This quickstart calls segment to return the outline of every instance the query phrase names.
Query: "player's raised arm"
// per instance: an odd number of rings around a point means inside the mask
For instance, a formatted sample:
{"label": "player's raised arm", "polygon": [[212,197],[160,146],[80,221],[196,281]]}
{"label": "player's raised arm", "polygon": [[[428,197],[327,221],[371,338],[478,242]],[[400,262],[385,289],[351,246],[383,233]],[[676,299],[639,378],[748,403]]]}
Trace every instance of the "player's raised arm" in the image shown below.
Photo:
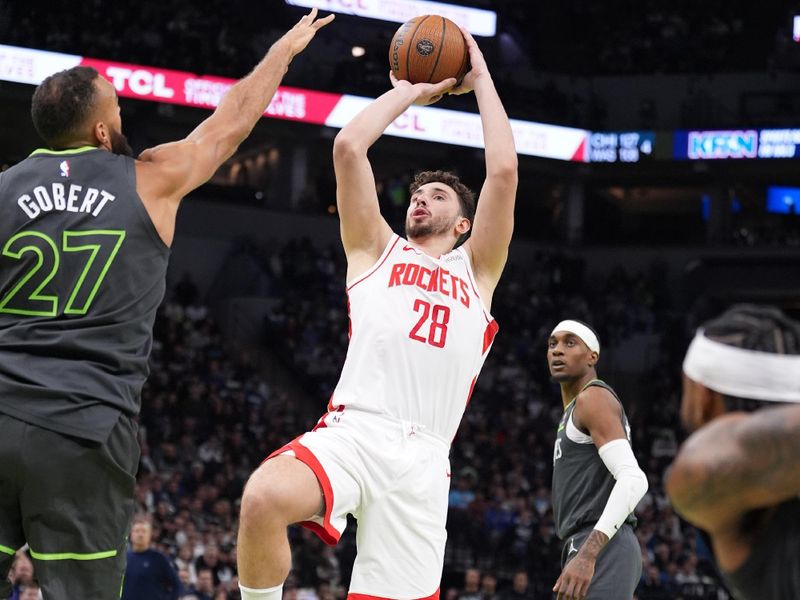
{"label": "player's raised arm", "polygon": [[180,201],[186,194],[209,180],[219,167],[230,157],[249,134],[266,109],[294,57],[304,50],[319,29],[333,20],[333,14],[321,19],[316,19],[317,9],[313,9],[275,43],[253,71],[230,88],[214,112],[183,140],[158,146],[143,152],[137,165],[137,188],[163,237],[165,232],[161,226],[161,216],[166,220],[167,229]]}
{"label": "player's raised arm", "polygon": [[429,104],[438,100],[445,91],[453,86],[455,79],[448,79],[436,84],[412,84],[407,81],[399,81],[392,77],[393,88],[369,104],[340,131],[334,142],[333,159],[337,185],[337,201],[343,246],[348,259],[348,278],[371,265],[380,255],[392,234],[390,227],[380,214],[373,172],[366,153],[388,126],[413,104]]}
{"label": "player's raised arm", "polygon": [[504,267],[513,230],[514,210],[518,178],[518,160],[510,123],[496,90],[484,58],[477,44],[468,31],[462,28],[469,50],[471,69],[465,77],[462,85],[451,93],[461,93],[474,90],[479,108],[484,136],[486,171],[486,178],[480,193],[470,239],[465,243],[465,247],[470,253],[478,283],[487,306]]}

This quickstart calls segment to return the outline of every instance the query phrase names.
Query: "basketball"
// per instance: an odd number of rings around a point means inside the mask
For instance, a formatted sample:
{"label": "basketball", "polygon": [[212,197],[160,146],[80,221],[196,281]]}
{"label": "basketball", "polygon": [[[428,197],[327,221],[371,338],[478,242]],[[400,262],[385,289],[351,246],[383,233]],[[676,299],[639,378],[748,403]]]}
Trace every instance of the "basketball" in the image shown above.
{"label": "basketball", "polygon": [[413,18],[402,25],[393,36],[389,50],[389,59],[391,70],[397,79],[407,80],[413,83],[437,83],[454,76],[459,84],[468,70],[469,56],[466,42],[460,29],[453,21],[438,15],[422,15]]}

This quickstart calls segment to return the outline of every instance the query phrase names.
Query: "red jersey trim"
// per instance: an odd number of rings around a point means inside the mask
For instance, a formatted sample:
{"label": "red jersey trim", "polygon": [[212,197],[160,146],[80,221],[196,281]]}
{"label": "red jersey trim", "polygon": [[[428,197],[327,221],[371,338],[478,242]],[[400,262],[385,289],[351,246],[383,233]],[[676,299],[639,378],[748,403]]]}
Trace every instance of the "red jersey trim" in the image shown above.
{"label": "red jersey trim", "polygon": [[385,250],[383,256],[379,258],[378,262],[365,273],[361,275],[359,279],[345,288],[348,293],[354,287],[368,278],[378,270],[383,265],[390,255],[401,238],[397,234],[393,234],[395,238],[394,242],[390,246],[387,244],[388,250]]}
{"label": "red jersey trim", "polygon": [[499,330],[499,326],[496,320],[492,319],[492,320],[487,326],[484,333],[483,344],[483,349],[482,354],[485,354],[491,346],[496,335]]}
{"label": "red jersey trim", "polygon": [[466,407],[468,407],[471,401],[471,399],[477,380],[477,376],[475,376],[472,381],[470,385],[470,388],[468,394],[466,403]]}
{"label": "red jersey trim", "polygon": [[322,525],[312,521],[305,521],[298,523],[313,532],[327,545],[334,546],[338,543],[341,533],[333,527],[330,521],[333,507],[334,497],[331,483],[324,469],[312,451],[307,448],[300,443],[300,437],[270,454],[262,463],[289,450],[293,451],[296,458],[311,468],[318,480],[322,489],[325,503],[325,512]]}
{"label": "red jersey trim", "polygon": [[[348,593],[347,600],[394,600],[387,597],[376,596],[367,594],[353,593]],[[438,600],[440,595],[440,588],[437,588],[435,592],[429,596],[423,598],[418,599],[420,600]]]}
{"label": "red jersey trim", "polygon": [[467,273],[473,292],[478,299],[485,319],[489,322],[494,320],[490,313],[486,308],[486,307],[474,281],[470,259],[466,251],[461,247],[454,249],[461,253],[464,259]]}

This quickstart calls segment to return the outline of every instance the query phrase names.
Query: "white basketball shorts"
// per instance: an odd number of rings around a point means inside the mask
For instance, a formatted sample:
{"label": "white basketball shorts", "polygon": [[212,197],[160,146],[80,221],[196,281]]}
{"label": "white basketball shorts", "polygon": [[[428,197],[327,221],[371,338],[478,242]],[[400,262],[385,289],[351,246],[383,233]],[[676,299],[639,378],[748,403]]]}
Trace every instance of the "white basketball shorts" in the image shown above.
{"label": "white basketball shorts", "polygon": [[449,443],[419,426],[387,416],[342,408],[322,416],[316,427],[270,455],[292,454],[311,468],[319,480],[325,499],[325,515],[303,523],[329,545],[336,544],[345,528],[347,513],[353,514],[358,521],[357,536],[358,553],[354,564],[348,600],[391,599],[438,599],[447,531],[445,529],[450,479]]}

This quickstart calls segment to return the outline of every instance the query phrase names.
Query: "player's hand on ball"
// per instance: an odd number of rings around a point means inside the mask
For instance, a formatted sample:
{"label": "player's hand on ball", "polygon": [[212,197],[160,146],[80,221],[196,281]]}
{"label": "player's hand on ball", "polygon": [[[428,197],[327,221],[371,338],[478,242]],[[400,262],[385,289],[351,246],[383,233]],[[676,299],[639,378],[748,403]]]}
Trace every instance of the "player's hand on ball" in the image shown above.
{"label": "player's hand on ball", "polygon": [[436,84],[426,83],[422,83],[412,84],[405,80],[398,80],[390,70],[389,76],[393,87],[411,87],[417,95],[414,105],[424,106],[432,104],[438,101],[456,84],[456,78],[448,78]]}
{"label": "player's hand on ball", "polygon": [[315,7],[309,14],[303,16],[284,36],[290,44],[292,56],[295,56],[304,50],[309,43],[313,38],[318,30],[334,20],[335,15],[331,14],[324,18],[316,20],[318,11]]}
{"label": "player's hand on ball", "polygon": [[469,54],[470,68],[464,77],[461,83],[458,87],[452,89],[448,93],[454,95],[458,95],[470,92],[474,89],[476,81],[482,77],[491,77],[484,57],[477,43],[469,32],[469,31],[462,27],[461,30],[464,36]]}

